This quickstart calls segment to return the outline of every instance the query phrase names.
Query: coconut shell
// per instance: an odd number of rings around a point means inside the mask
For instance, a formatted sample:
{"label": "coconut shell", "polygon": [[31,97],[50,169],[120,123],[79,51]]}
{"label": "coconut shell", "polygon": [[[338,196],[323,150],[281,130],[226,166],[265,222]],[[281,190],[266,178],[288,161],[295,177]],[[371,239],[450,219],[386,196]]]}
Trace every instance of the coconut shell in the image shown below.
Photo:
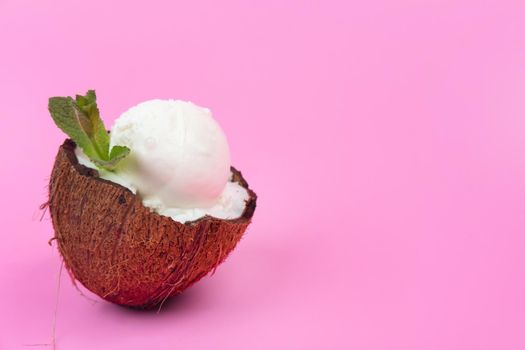
{"label": "coconut shell", "polygon": [[49,206],[59,250],[70,273],[88,289],[106,300],[114,303],[133,307],[150,308],[160,304],[169,297],[179,293],[215,269],[235,247],[251,221],[256,205],[256,194],[250,190],[241,173],[232,167],[233,180],[246,188],[250,196],[242,215],[239,219],[225,220],[206,216],[197,220],[183,224],[151,211],[143,205],[140,196],[134,194],[127,188],[100,178],[97,171],[79,164],[74,151],[76,146],[73,141],[67,140],[60,146],[53,168],[49,188]]}

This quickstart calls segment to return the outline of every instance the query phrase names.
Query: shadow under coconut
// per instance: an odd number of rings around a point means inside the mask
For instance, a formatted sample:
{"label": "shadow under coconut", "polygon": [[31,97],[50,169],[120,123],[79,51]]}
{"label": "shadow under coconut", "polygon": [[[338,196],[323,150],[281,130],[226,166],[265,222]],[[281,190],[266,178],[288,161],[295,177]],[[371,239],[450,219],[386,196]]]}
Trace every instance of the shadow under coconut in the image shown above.
{"label": "shadow under coconut", "polygon": [[130,315],[138,315],[142,317],[150,315],[156,317],[168,314],[182,314],[188,312],[193,312],[201,308],[202,308],[203,300],[212,296],[206,296],[206,291],[200,288],[193,286],[181,293],[167,299],[161,304],[152,308],[138,308],[114,304],[106,301],[100,300],[101,306],[104,310],[104,312],[113,313],[122,313]]}

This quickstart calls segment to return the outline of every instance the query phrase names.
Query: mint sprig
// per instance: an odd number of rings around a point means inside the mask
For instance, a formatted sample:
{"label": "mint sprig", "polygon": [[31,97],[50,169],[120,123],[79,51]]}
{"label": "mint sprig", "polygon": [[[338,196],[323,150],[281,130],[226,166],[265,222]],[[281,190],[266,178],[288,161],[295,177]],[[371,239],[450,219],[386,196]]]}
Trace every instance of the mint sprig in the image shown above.
{"label": "mint sprig", "polygon": [[96,101],[96,95],[94,90],[89,90],[85,96],[80,95],[76,95],[75,100],[71,97],[53,97],[49,98],[48,107],[50,113],[56,125],[70,137],[97,166],[110,170],[114,170],[118,162],[129,154],[130,148],[123,146],[115,146],[110,149],[110,138],[101,119],[98,107]]}

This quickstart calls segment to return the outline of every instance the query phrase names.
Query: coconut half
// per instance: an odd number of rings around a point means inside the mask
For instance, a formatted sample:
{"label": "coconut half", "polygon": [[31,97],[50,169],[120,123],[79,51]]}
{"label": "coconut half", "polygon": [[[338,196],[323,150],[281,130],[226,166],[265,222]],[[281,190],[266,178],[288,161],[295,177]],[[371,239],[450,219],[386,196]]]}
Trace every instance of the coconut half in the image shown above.
{"label": "coconut half", "polygon": [[255,210],[257,196],[249,187],[239,171],[232,167],[233,179],[248,191],[249,196],[242,216],[236,219],[220,219],[208,216],[183,224],[168,217],[159,215],[143,205],[140,197],[121,185],[99,178],[97,171],[79,164],[75,152],[75,143],[68,139],[60,146],[54,165],[49,186],[49,206],[59,250],[70,273],[88,289],[104,299],[117,304],[134,307],[149,308],[155,307],[170,297],[181,292],[216,268],[235,247],[250,223]]}

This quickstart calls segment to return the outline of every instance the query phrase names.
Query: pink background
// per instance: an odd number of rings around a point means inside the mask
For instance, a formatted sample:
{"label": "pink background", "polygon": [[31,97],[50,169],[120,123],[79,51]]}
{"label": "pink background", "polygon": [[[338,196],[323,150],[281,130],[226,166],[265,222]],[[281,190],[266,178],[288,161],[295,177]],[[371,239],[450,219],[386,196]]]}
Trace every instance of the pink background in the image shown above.
{"label": "pink background", "polygon": [[228,135],[234,161],[261,197],[252,227],[224,265],[164,308],[160,314],[133,311],[102,302],[93,304],[76,291],[64,272],[56,323],[57,349],[350,349],[525,349],[525,214],[525,6],[523,1],[284,1],[147,1],[138,6],[129,1],[54,1],[0,0],[0,148],[1,152],[0,349],[27,349],[29,344],[50,342],[60,261],[55,247],[46,245],[53,234],[48,214],[41,222],[38,206],[46,200],[46,187],[56,150],[65,137],[53,124],[46,110],[48,97],[97,89],[103,117],[109,126],[120,113],[140,101],[152,98],[183,98],[211,108]]}

